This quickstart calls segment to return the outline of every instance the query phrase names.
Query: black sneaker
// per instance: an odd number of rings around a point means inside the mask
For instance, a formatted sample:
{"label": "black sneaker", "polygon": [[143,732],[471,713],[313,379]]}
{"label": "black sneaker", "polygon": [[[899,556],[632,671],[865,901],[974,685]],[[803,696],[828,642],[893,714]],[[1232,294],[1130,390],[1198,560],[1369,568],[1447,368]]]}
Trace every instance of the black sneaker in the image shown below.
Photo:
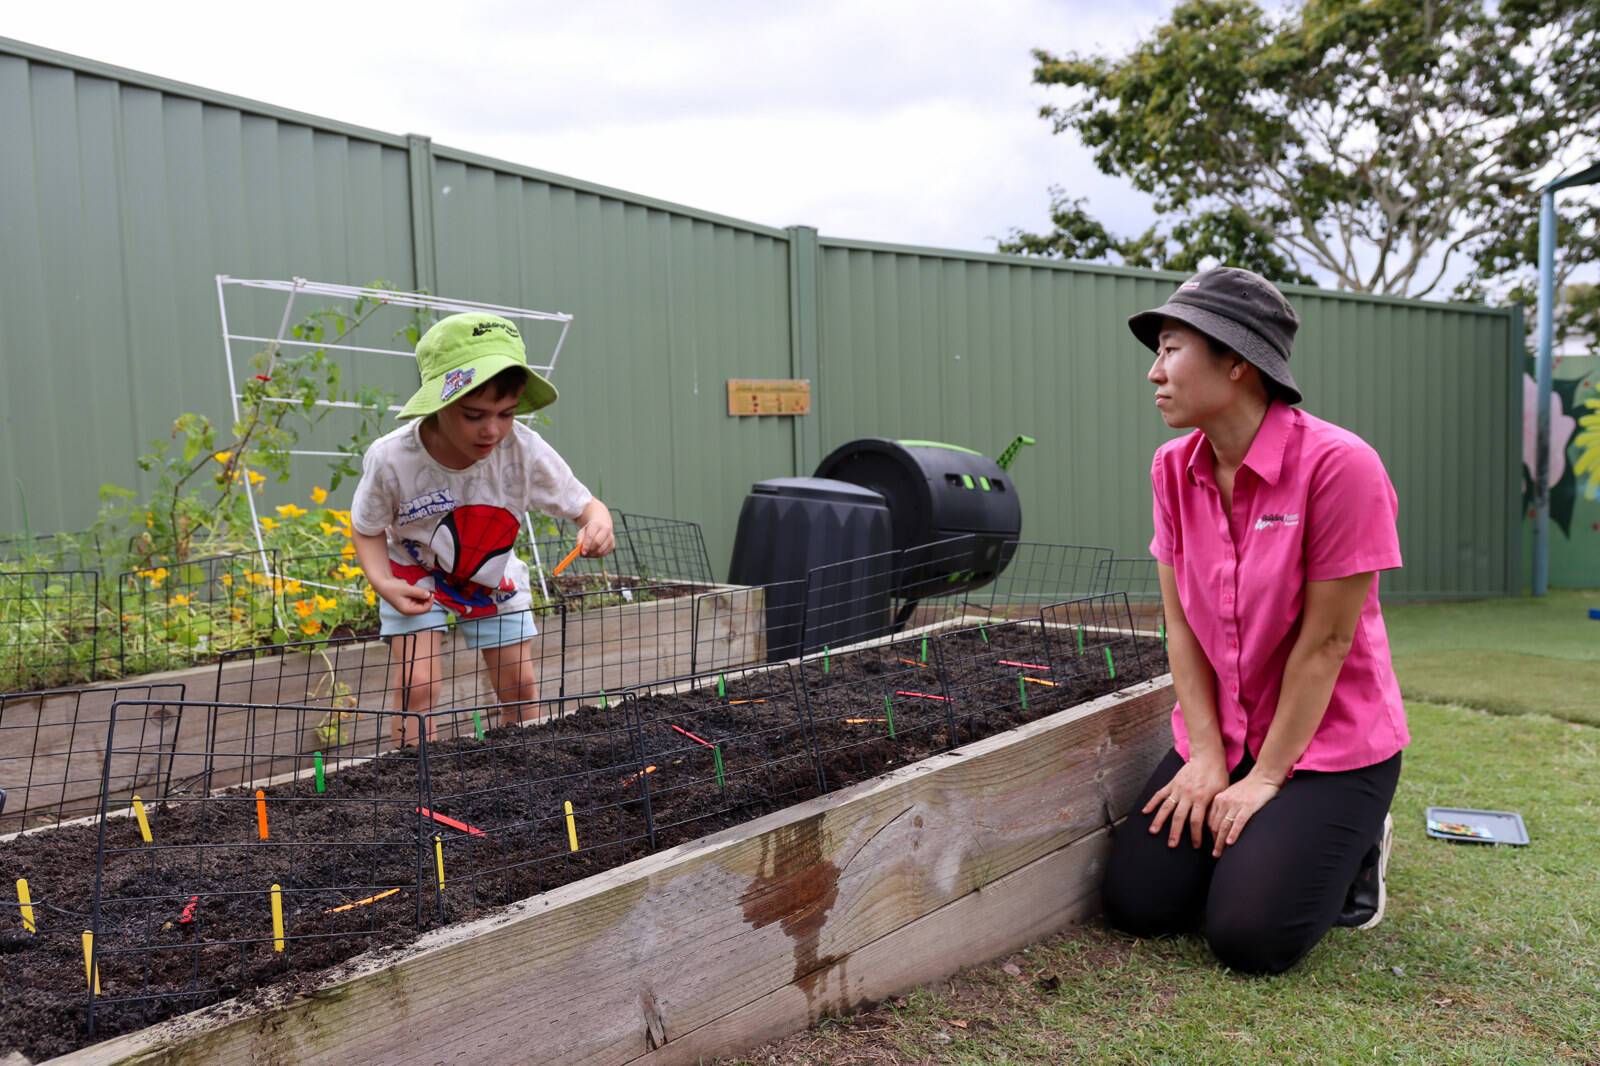
{"label": "black sneaker", "polygon": [[1380,840],[1369,849],[1355,880],[1350,887],[1343,909],[1335,924],[1339,926],[1366,929],[1374,927],[1382,921],[1386,904],[1386,879],[1387,867],[1392,848],[1394,823],[1392,817],[1386,814]]}

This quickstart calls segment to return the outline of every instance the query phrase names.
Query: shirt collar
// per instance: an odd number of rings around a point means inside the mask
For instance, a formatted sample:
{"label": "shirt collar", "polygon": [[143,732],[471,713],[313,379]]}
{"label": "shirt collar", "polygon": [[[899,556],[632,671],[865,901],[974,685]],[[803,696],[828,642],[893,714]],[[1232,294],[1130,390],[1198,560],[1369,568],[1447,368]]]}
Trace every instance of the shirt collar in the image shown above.
{"label": "shirt collar", "polygon": [[[1295,421],[1294,408],[1275,400],[1270,402],[1267,410],[1242,464],[1268,484],[1276,485],[1282,471],[1283,459],[1290,431]],[[1214,484],[1215,455],[1203,433],[1197,430],[1192,435],[1185,473],[1192,484]]]}

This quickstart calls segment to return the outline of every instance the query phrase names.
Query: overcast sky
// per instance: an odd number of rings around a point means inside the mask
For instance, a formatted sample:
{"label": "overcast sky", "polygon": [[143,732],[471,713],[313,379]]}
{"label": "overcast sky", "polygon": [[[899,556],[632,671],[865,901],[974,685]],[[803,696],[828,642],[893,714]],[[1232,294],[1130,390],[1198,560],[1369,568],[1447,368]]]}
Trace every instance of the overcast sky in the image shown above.
{"label": "overcast sky", "polygon": [[70,53],[385,131],[427,134],[439,143],[771,225],[808,224],[831,236],[986,250],[1013,228],[1046,229],[1050,184],[1090,197],[1090,207],[1118,232],[1144,228],[1154,219],[1147,199],[1119,179],[1102,176],[1072,134],[1054,135],[1037,110],[1051,95],[1031,83],[1031,50],[1123,51],[1162,19],[1172,0],[995,0],[961,3],[933,0],[626,2],[313,3],[289,0],[267,5],[95,3],[6,5],[0,33]]}

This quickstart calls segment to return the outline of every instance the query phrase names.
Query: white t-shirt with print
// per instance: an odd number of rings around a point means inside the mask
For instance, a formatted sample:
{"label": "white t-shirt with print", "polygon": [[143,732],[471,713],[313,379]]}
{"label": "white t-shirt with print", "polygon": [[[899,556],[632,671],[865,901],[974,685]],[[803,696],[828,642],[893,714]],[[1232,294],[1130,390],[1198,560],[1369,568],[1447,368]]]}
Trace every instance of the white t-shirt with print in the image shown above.
{"label": "white t-shirt with print", "polygon": [[352,508],[352,528],[367,536],[386,535],[392,573],[416,586],[433,592],[442,606],[466,619],[526,609],[531,603],[528,566],[511,551],[526,512],[533,510],[574,521],[593,497],[560,455],[535,432],[519,422],[488,456],[459,471],[443,466],[428,453],[419,435],[420,418],[377,439],[365,454]]}

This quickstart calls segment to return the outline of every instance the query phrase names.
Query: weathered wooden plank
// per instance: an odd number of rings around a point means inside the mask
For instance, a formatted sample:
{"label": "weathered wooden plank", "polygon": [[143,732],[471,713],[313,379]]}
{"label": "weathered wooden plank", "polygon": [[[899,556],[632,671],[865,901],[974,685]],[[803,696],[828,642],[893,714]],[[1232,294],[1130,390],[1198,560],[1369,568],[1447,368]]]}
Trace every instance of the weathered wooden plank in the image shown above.
{"label": "weathered wooden plank", "polygon": [[[896,987],[990,957],[988,922],[1001,951],[1040,927],[1033,916],[989,917],[990,906],[1040,893],[1032,876],[1013,876],[1091,836],[1124,812],[1169,741],[1170,678],[1088,704],[508,908],[489,919],[437,932],[385,963],[358,962],[330,976],[319,992],[250,1009],[228,1004],[78,1052],[62,1062],[249,1062],[344,1063],[353,1053],[373,1061],[624,1063],[656,1050],[663,1055],[690,1034],[721,1047],[747,1030],[763,1037],[805,1019],[860,990]],[[961,901],[974,934],[962,951],[934,952],[925,920]]]}
{"label": "weathered wooden plank", "polygon": [[634,1066],[676,1066],[733,1054],[802,1029],[829,1015],[840,1015],[1020,949],[1100,911],[1099,889],[1110,848],[1111,829],[1101,829],[842,957],[806,976],[633,1060]]}

